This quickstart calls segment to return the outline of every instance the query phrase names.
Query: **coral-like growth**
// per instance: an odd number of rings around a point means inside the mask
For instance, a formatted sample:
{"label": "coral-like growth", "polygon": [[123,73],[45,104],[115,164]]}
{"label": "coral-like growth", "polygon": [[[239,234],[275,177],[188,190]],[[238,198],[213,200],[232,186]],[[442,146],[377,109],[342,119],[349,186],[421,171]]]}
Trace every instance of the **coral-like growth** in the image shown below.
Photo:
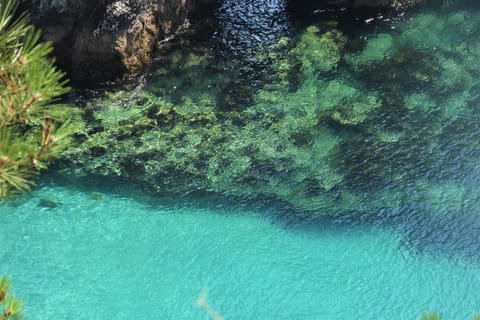
{"label": "coral-like growth", "polygon": [[341,58],[341,53],[343,48],[346,43],[346,37],[336,30],[331,30],[324,33],[321,33],[319,28],[315,26],[309,26],[300,37],[298,44],[291,50],[291,54],[301,62],[302,66],[302,71],[307,74],[310,73],[324,73],[335,69]]}
{"label": "coral-like growth", "polygon": [[[120,103],[107,100],[93,103],[87,109],[93,110],[92,129],[83,145],[66,156],[80,173],[127,177],[158,191],[224,193],[242,197],[269,197],[288,203],[296,208],[324,212],[349,212],[359,210],[375,210],[408,204],[410,190],[404,194],[399,185],[408,180],[410,186],[421,180],[432,185],[431,177],[444,170],[456,170],[458,163],[469,168],[476,168],[472,161],[445,161],[452,145],[451,136],[459,136],[475,117],[478,101],[476,57],[480,57],[480,43],[470,30],[461,30],[462,40],[440,37],[447,27],[462,28],[460,22],[471,16],[463,12],[454,14],[440,12],[434,15],[419,14],[397,24],[396,32],[371,34],[365,48],[342,59],[346,39],[340,32],[333,30],[322,32],[318,27],[310,27],[297,38],[281,40],[275,52],[258,54],[242,66],[252,83],[239,81],[232,71],[241,63],[226,61],[224,70],[221,63],[202,51],[195,55],[176,50],[160,68],[157,77],[144,93]],[[434,203],[439,196],[427,193],[417,188],[415,194],[426,202]],[[437,192],[453,198],[455,189],[443,188]],[[475,30],[480,23],[468,21],[466,29]],[[423,41],[427,32],[435,32],[427,41]],[[411,27],[411,21],[418,21],[418,26]],[[264,69],[255,74],[257,65]]]}
{"label": "coral-like growth", "polygon": [[323,103],[328,109],[332,109],[334,111],[331,115],[332,119],[346,125],[357,125],[367,120],[370,113],[380,107],[381,107],[381,102],[374,93],[361,91],[340,81],[334,80],[330,82],[321,96]]}

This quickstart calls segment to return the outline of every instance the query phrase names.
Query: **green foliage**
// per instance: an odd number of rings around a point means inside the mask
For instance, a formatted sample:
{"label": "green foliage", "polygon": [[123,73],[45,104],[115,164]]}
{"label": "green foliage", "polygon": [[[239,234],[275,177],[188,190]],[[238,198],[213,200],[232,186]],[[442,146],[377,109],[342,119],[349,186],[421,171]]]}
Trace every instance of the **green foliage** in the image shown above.
{"label": "green foliage", "polygon": [[21,301],[17,300],[14,295],[12,295],[9,291],[12,282],[5,277],[1,277],[0,280],[0,320],[19,320],[23,319],[23,312],[22,305]]}
{"label": "green foliage", "polygon": [[23,13],[16,17],[15,12],[18,2],[10,0],[0,0],[0,198],[5,198],[14,191],[28,191],[33,184],[32,178],[39,170],[47,167],[49,163],[59,156],[60,152],[71,144],[71,133],[80,131],[82,127],[79,121],[79,112],[70,107],[50,105],[53,99],[69,91],[63,74],[54,67],[54,60],[48,57],[52,49],[51,43],[39,43],[40,32],[29,24],[27,16]]}

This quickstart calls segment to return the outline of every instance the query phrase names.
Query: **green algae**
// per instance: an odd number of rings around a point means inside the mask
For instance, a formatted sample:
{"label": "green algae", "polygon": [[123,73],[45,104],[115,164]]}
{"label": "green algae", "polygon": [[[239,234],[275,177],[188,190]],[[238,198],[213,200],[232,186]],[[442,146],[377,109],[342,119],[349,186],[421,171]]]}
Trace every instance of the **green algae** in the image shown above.
{"label": "green algae", "polygon": [[[442,11],[435,13],[419,13],[398,24],[395,32],[382,31],[367,35],[366,45],[361,51],[347,52],[347,38],[337,30],[308,27],[298,37],[281,39],[275,51],[256,55],[253,63],[260,63],[267,70],[260,86],[244,87],[230,71],[239,63],[227,61],[228,69],[203,50],[192,52],[177,50],[165,59],[157,75],[141,94],[123,99],[115,96],[91,103],[89,109],[94,110],[89,125],[92,131],[79,149],[66,156],[76,174],[92,173],[98,175],[127,177],[156,191],[218,193],[242,197],[269,197],[286,202],[295,208],[303,210],[344,212],[392,207],[409,202],[401,181],[422,181],[419,185],[442,183],[429,180],[427,172],[439,172],[451,165],[442,163],[446,153],[444,137],[448,128],[445,123],[474,114],[473,103],[478,100],[475,91],[478,74],[475,57],[480,55],[480,43],[472,34],[480,25],[475,13]],[[434,203],[436,198],[429,196],[420,187],[414,190],[425,201]],[[450,28],[459,28],[460,37],[441,37]],[[246,99],[233,95],[243,93]],[[364,188],[369,190],[368,196],[363,193]],[[383,190],[387,186],[394,186],[388,191]]]}
{"label": "green algae", "polygon": [[321,30],[315,26],[310,26],[302,33],[298,42],[291,52],[302,64],[302,71],[307,74],[310,73],[324,73],[334,70],[337,66],[341,58],[341,52],[346,42],[346,37],[336,30],[330,30],[320,35],[319,34]]}
{"label": "green algae", "polygon": [[[90,135],[82,146],[88,153],[82,157],[72,156],[72,161],[79,161],[83,169],[96,174],[126,176],[148,182],[155,190],[185,192],[191,189],[227,193],[239,196],[258,194],[273,196],[286,201],[294,195],[307,201],[316,188],[318,193],[332,189],[343,179],[330,163],[330,155],[337,147],[340,140],[329,128],[317,128],[320,119],[313,113],[299,113],[294,109],[282,115],[264,113],[261,104],[253,106],[243,114],[232,112],[228,114],[212,112],[213,104],[207,97],[202,100],[183,99],[183,104],[177,105],[168,104],[158,97],[143,95],[143,103],[129,106],[124,112],[130,120],[113,121],[106,116],[113,110],[103,109],[95,116],[104,130]],[[88,166],[82,162],[86,155],[93,157]]]}

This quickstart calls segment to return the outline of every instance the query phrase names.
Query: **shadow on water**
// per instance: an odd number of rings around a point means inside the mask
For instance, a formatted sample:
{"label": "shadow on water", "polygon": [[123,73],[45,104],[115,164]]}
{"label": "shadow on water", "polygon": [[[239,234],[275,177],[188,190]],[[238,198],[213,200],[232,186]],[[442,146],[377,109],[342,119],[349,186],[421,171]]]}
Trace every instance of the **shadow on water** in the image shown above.
{"label": "shadow on water", "polygon": [[476,262],[480,262],[480,212],[476,211],[433,212],[431,209],[419,208],[419,204],[415,206],[385,210],[381,210],[375,213],[359,212],[355,214],[349,214],[334,216],[307,213],[299,214],[293,214],[287,211],[270,217],[275,224],[299,234],[308,234],[316,236],[326,231],[343,233],[374,226],[387,229],[399,234],[400,246],[404,247],[411,255],[440,255],[451,256]]}
{"label": "shadow on water", "polygon": [[478,211],[474,212],[470,211],[466,212],[457,211],[453,212],[427,212],[417,207],[415,208],[406,208],[401,211],[401,219],[399,219],[398,229],[402,235],[403,244],[409,249],[412,254],[442,254],[459,256],[471,260],[480,261],[480,215]]}
{"label": "shadow on water", "polygon": [[[203,192],[193,190],[186,193],[164,192],[155,191],[137,182],[133,182],[127,179],[89,176],[75,177],[68,176],[58,173],[52,172],[43,176],[39,187],[39,191],[43,187],[59,187],[64,188],[73,192],[78,192],[93,195],[99,194],[108,196],[114,198],[122,198],[131,199],[145,206],[146,210],[155,210],[160,207],[179,208],[188,208],[207,209],[212,210],[220,214],[228,214],[228,211],[238,209],[264,213],[268,216],[273,216],[277,213],[281,213],[286,215],[287,212],[294,213],[288,205],[268,198],[235,197],[228,194],[222,194]],[[22,195],[20,200],[36,195],[35,189],[32,195]],[[10,204],[15,206],[15,201]],[[101,196],[97,199],[101,202]]]}
{"label": "shadow on water", "polygon": [[145,206],[145,210],[156,210],[161,207],[175,209],[193,208],[210,210],[220,215],[227,215],[231,212],[242,211],[255,212],[278,227],[302,236],[320,237],[324,232],[346,234],[374,227],[390,230],[399,235],[400,245],[413,255],[441,255],[457,257],[480,263],[480,215],[479,211],[480,197],[474,197],[478,190],[472,190],[458,203],[451,205],[444,203],[432,204],[413,191],[401,190],[406,194],[410,193],[412,202],[403,204],[401,206],[368,211],[348,212],[333,211],[328,213],[300,211],[294,209],[286,203],[267,198],[239,198],[228,195],[208,194],[190,194],[154,193],[141,187],[116,180],[89,178],[72,180],[55,174],[50,174],[43,179],[42,186],[59,186],[75,192],[89,193],[97,201],[101,201],[102,197],[96,198],[99,194],[114,197],[129,198]]}

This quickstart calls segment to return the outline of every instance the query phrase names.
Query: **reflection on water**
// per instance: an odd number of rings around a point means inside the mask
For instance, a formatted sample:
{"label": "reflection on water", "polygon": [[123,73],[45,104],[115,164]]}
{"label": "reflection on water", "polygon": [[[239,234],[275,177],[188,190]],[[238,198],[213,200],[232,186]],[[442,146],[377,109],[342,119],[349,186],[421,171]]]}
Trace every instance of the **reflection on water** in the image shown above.
{"label": "reflection on water", "polygon": [[292,26],[286,11],[286,0],[244,0],[240,1],[230,0],[222,1],[216,15],[216,19],[218,23],[218,29],[214,35],[214,39],[220,43],[219,49],[226,52],[227,55],[247,56],[251,59],[256,54],[268,51],[274,49],[282,37],[290,35]]}
{"label": "reflection on water", "polygon": [[229,81],[219,95],[218,106],[227,110],[243,105],[251,104],[253,100],[252,93],[255,88],[260,88],[269,74],[269,62],[265,56],[278,49],[280,40],[293,34],[293,26],[286,10],[286,0],[270,0],[266,1],[256,0],[245,0],[241,1],[228,0],[221,1],[215,17],[217,27],[210,40],[210,46],[215,49],[212,53],[217,60],[223,61],[221,67],[224,72],[230,72]]}

